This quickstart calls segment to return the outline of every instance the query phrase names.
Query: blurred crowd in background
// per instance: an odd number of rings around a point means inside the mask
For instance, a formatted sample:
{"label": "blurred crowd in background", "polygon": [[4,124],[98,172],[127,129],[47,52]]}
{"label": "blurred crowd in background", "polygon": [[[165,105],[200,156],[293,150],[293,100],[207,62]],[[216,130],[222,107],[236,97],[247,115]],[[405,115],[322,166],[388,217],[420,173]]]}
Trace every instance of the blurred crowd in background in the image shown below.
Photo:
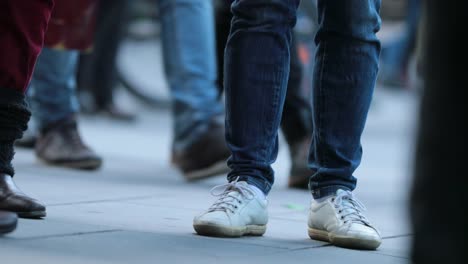
{"label": "blurred crowd in background", "polygon": [[[116,100],[116,93],[122,89],[148,107],[171,109],[173,123],[170,161],[188,181],[229,173],[226,161],[231,154],[225,139],[223,88],[224,64],[224,52],[230,30],[232,15],[230,10],[232,1],[224,0],[176,0],[135,0],[86,0],[82,1],[56,1],[45,37],[44,47],[38,58],[26,95],[32,114],[27,130],[21,139],[15,142],[16,147],[33,148],[38,159],[48,165],[84,170],[96,170],[102,166],[103,157],[85,142],[79,128],[79,115],[101,116],[130,124],[138,121],[138,113],[128,110]],[[313,133],[311,97],[313,72],[316,48],[314,38],[319,22],[316,0],[304,1],[300,5],[292,38],[289,81],[281,122],[281,131],[288,147],[291,163],[288,182],[290,188],[308,189],[310,175],[315,173],[308,168],[308,157]],[[418,90],[421,59],[418,55],[418,33],[421,8],[420,0],[383,1],[381,15],[383,21],[380,72],[378,77],[379,89],[408,90]],[[20,196],[26,207],[12,210],[39,217],[45,215],[45,207],[26,196]],[[13,190],[14,182],[5,176],[5,190]],[[0,209],[11,209],[9,202],[2,207],[0,202]],[[156,75],[157,68],[161,70],[161,76]],[[166,83],[166,87],[157,87],[162,83]]]}
{"label": "blurred crowd in background", "polygon": [[[84,170],[100,169],[103,158],[86,144],[79,131],[79,114],[100,115],[124,122],[138,122],[138,114],[125,109],[115,98],[117,89],[124,89],[138,100],[152,107],[171,107],[173,120],[172,164],[179,169],[187,180],[196,180],[228,172],[226,161],[230,153],[225,143],[223,89],[223,54],[229,31],[231,15],[229,11],[230,0],[214,0],[213,4],[207,0],[180,0],[190,7],[181,11],[174,8],[169,3],[176,0],[85,0],[72,3],[57,1],[46,36],[45,46],[38,59],[27,94],[33,118],[24,137],[16,142],[17,147],[34,148],[37,157],[46,164]],[[432,97],[423,104],[423,114],[433,109],[450,112],[451,108],[430,108],[438,105],[435,101],[449,98],[433,96],[448,75],[432,77],[445,71],[439,70],[446,65],[427,63],[419,41],[452,36],[439,28],[421,28],[421,0],[386,0],[382,3],[381,14],[383,22],[382,43],[378,89],[418,91],[422,88],[420,78],[424,73],[425,79],[433,81],[424,88],[431,88]],[[312,127],[310,115],[312,110],[309,102],[315,46],[313,36],[318,24],[316,2],[303,0],[300,8],[291,50],[290,73],[281,129],[290,150],[291,166],[288,187],[306,189],[310,172],[307,167],[307,155]],[[434,113],[426,115],[441,123],[449,123],[451,129],[441,129],[424,119],[420,141],[420,159],[417,164],[417,175],[430,175],[427,185],[417,185],[414,202],[424,205],[415,209],[416,235],[426,235],[427,239],[416,239],[423,245],[434,244],[425,229],[431,230],[438,221],[426,222],[423,216],[430,216],[442,223],[446,219],[430,207],[445,209],[444,196],[424,189],[440,190],[440,184],[447,184],[452,181],[439,181],[436,170],[425,170],[427,165],[437,162],[453,165],[451,157],[460,158],[450,148],[459,143],[435,145],[449,154],[445,160],[432,149],[423,148],[434,142],[433,137],[455,140],[448,132],[457,131],[459,122],[450,123],[448,119]],[[45,207],[19,191],[9,175],[1,173],[0,178],[0,210],[17,212],[20,217],[45,217]],[[156,88],[139,81],[151,78],[152,67],[135,71],[132,62],[138,64],[142,58],[148,57],[147,46],[161,47],[162,60],[153,63],[163,65],[169,96],[155,92]],[[459,163],[454,166],[440,166],[448,178],[454,176]],[[436,1],[428,1],[435,22],[445,21],[435,14]],[[458,238],[463,232],[436,232],[441,238],[455,233]],[[433,62],[446,62],[443,55],[432,57]],[[459,192],[445,190],[444,195],[453,198]],[[439,31],[434,35],[425,35],[427,30]],[[447,9],[454,11],[452,5],[442,5]],[[129,44],[137,47],[128,53]],[[462,221],[462,217],[454,217],[455,221]],[[441,47],[431,43],[433,49]],[[425,69],[432,69],[431,73],[425,73]],[[462,97],[452,96],[453,101]],[[461,247],[455,243],[451,247]],[[450,104],[450,100],[441,101]]]}
{"label": "blurred crowd in background", "polygon": [[[136,122],[139,115],[118,104],[115,95],[117,90],[123,89],[149,107],[160,108],[172,107],[174,123],[174,135],[172,161],[190,179],[202,178],[223,172],[226,168],[222,163],[230,154],[224,146],[223,113],[223,54],[229,31],[231,18],[230,1],[216,0],[201,7],[194,2],[191,14],[177,14],[176,10],[167,10],[166,0],[102,0],[98,1],[85,1],[73,10],[82,10],[73,15],[87,18],[71,21],[67,30],[55,27],[53,17],[50,28],[52,37],[67,39],[66,43],[50,41],[40,55],[28,94],[28,100],[33,110],[33,118],[24,137],[15,144],[20,147],[35,148],[38,157],[47,164],[82,169],[98,169],[102,162],[102,157],[93,151],[92,146],[87,146],[79,133],[77,114],[98,115],[125,122]],[[290,79],[281,128],[290,149],[292,164],[290,185],[294,187],[307,188],[307,172],[306,161],[312,127],[310,102],[311,80],[315,51],[314,36],[318,21],[316,4],[315,0],[301,2],[297,24],[294,32]],[[383,89],[418,90],[420,70],[416,59],[419,21],[421,10],[421,0],[393,0],[383,1],[381,11],[384,31],[387,27],[382,45],[380,69],[378,82]],[[152,66],[162,63],[170,96],[162,93],[158,83],[144,83],[140,80],[154,79],[154,67],[131,67],[140,63]],[[196,154],[207,143],[214,148],[206,158]],[[160,48],[163,61],[155,56],[154,49]],[[67,7],[56,16],[68,16]],[[184,34],[197,27],[204,29],[190,34]],[[177,22],[174,15],[187,22]]]}

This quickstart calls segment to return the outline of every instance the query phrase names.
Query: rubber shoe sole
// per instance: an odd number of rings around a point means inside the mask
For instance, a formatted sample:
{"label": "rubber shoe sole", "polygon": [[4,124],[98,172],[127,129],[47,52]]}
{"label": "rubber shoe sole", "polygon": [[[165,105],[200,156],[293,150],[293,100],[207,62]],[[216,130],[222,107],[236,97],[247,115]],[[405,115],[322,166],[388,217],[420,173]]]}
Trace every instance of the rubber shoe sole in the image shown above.
{"label": "rubber shoe sole", "polygon": [[68,162],[62,161],[49,161],[42,158],[39,158],[40,161],[48,165],[52,166],[56,166],[60,167],[67,168],[82,170],[95,170],[101,167],[102,165],[102,160],[93,160],[73,161],[66,161]]}
{"label": "rubber shoe sole", "polygon": [[208,223],[204,223],[202,224],[194,224],[194,228],[198,235],[214,237],[231,237],[254,236],[262,236],[266,231],[266,225],[248,225],[244,227],[237,227],[217,225]]}
{"label": "rubber shoe sole", "polygon": [[380,240],[376,240],[369,237],[368,239],[343,236],[337,236],[323,230],[308,228],[308,233],[310,238],[316,240],[327,242],[339,247],[355,249],[370,250],[375,250],[380,246],[381,242]]}
{"label": "rubber shoe sole", "polygon": [[46,217],[47,214],[46,211],[34,211],[30,212],[16,212],[19,218],[34,219],[38,219]]}
{"label": "rubber shoe sole", "polygon": [[13,222],[13,223],[6,226],[0,227],[0,236],[4,234],[10,233],[12,232],[16,229],[17,225],[17,221]]}

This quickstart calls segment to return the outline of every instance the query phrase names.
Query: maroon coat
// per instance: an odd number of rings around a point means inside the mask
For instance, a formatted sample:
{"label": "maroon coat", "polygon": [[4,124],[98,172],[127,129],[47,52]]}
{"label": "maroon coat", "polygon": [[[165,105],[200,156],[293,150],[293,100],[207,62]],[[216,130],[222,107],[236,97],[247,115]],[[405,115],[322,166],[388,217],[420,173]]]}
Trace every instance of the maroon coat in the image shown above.
{"label": "maroon coat", "polygon": [[53,5],[53,1],[49,0],[0,0],[0,89],[13,89],[20,92],[24,92],[31,78],[35,63],[38,55],[42,47],[47,26]]}
{"label": "maroon coat", "polygon": [[45,41],[45,46],[53,48],[58,48],[84,50],[91,48],[93,40],[96,19],[97,5],[99,0],[55,0],[55,6],[50,19]]}

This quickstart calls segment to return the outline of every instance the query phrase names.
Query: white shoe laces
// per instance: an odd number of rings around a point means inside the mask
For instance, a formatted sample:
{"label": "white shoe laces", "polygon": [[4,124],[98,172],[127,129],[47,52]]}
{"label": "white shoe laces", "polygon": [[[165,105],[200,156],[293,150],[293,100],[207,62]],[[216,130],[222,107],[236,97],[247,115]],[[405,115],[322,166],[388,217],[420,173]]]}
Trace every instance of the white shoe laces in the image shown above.
{"label": "white shoe laces", "polygon": [[349,223],[347,222],[362,224],[369,226],[371,226],[369,220],[362,214],[366,209],[364,205],[356,198],[352,192],[348,191],[342,191],[337,194],[332,200],[337,211],[344,223]]}
{"label": "white shoe laces", "polygon": [[234,213],[238,209],[238,205],[243,203],[243,198],[251,200],[255,197],[255,193],[250,189],[246,183],[240,183],[237,178],[235,181],[227,183],[222,185],[216,186],[210,191],[213,196],[217,196],[221,197],[208,209],[209,212],[220,211],[228,212]]}

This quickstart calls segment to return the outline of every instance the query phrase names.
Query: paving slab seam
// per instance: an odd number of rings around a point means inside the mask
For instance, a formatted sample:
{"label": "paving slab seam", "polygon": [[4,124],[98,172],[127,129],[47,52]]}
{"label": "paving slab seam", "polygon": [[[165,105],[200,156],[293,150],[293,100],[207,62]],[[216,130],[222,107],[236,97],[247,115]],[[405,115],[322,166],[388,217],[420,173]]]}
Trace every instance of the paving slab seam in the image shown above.
{"label": "paving slab seam", "polygon": [[305,219],[300,220],[298,219],[290,219],[282,217],[271,216],[268,218],[275,220],[289,221],[293,222],[302,223],[306,223],[307,217],[306,215]]}
{"label": "paving slab seam", "polygon": [[413,234],[401,234],[403,235],[399,235],[387,236],[381,238],[383,239],[392,239],[396,238],[409,237],[415,235]]}
{"label": "paving slab seam", "polygon": [[325,243],[327,244],[321,245],[311,246],[299,248],[291,249],[288,251],[298,251],[311,249],[315,249],[328,247],[332,247],[333,245],[329,243]]}
{"label": "paving slab seam", "polygon": [[101,203],[110,202],[127,201],[136,200],[140,200],[154,198],[159,196],[149,195],[147,196],[140,196],[121,198],[107,199],[97,200],[79,201],[75,202],[63,203],[47,204],[48,207],[69,206],[67,205],[89,204]]}
{"label": "paving slab seam", "polygon": [[37,236],[29,237],[15,238],[11,240],[37,240],[53,238],[59,238],[70,237],[88,235],[100,234],[109,233],[122,232],[126,230],[120,229],[110,229],[108,230],[93,231],[85,232],[79,232],[60,234],[53,235]]}
{"label": "paving slab seam", "polygon": [[390,257],[401,259],[409,260],[410,259],[409,256],[407,257],[394,255],[386,253],[382,253],[377,251],[370,251],[369,253],[377,255],[380,255]]}

